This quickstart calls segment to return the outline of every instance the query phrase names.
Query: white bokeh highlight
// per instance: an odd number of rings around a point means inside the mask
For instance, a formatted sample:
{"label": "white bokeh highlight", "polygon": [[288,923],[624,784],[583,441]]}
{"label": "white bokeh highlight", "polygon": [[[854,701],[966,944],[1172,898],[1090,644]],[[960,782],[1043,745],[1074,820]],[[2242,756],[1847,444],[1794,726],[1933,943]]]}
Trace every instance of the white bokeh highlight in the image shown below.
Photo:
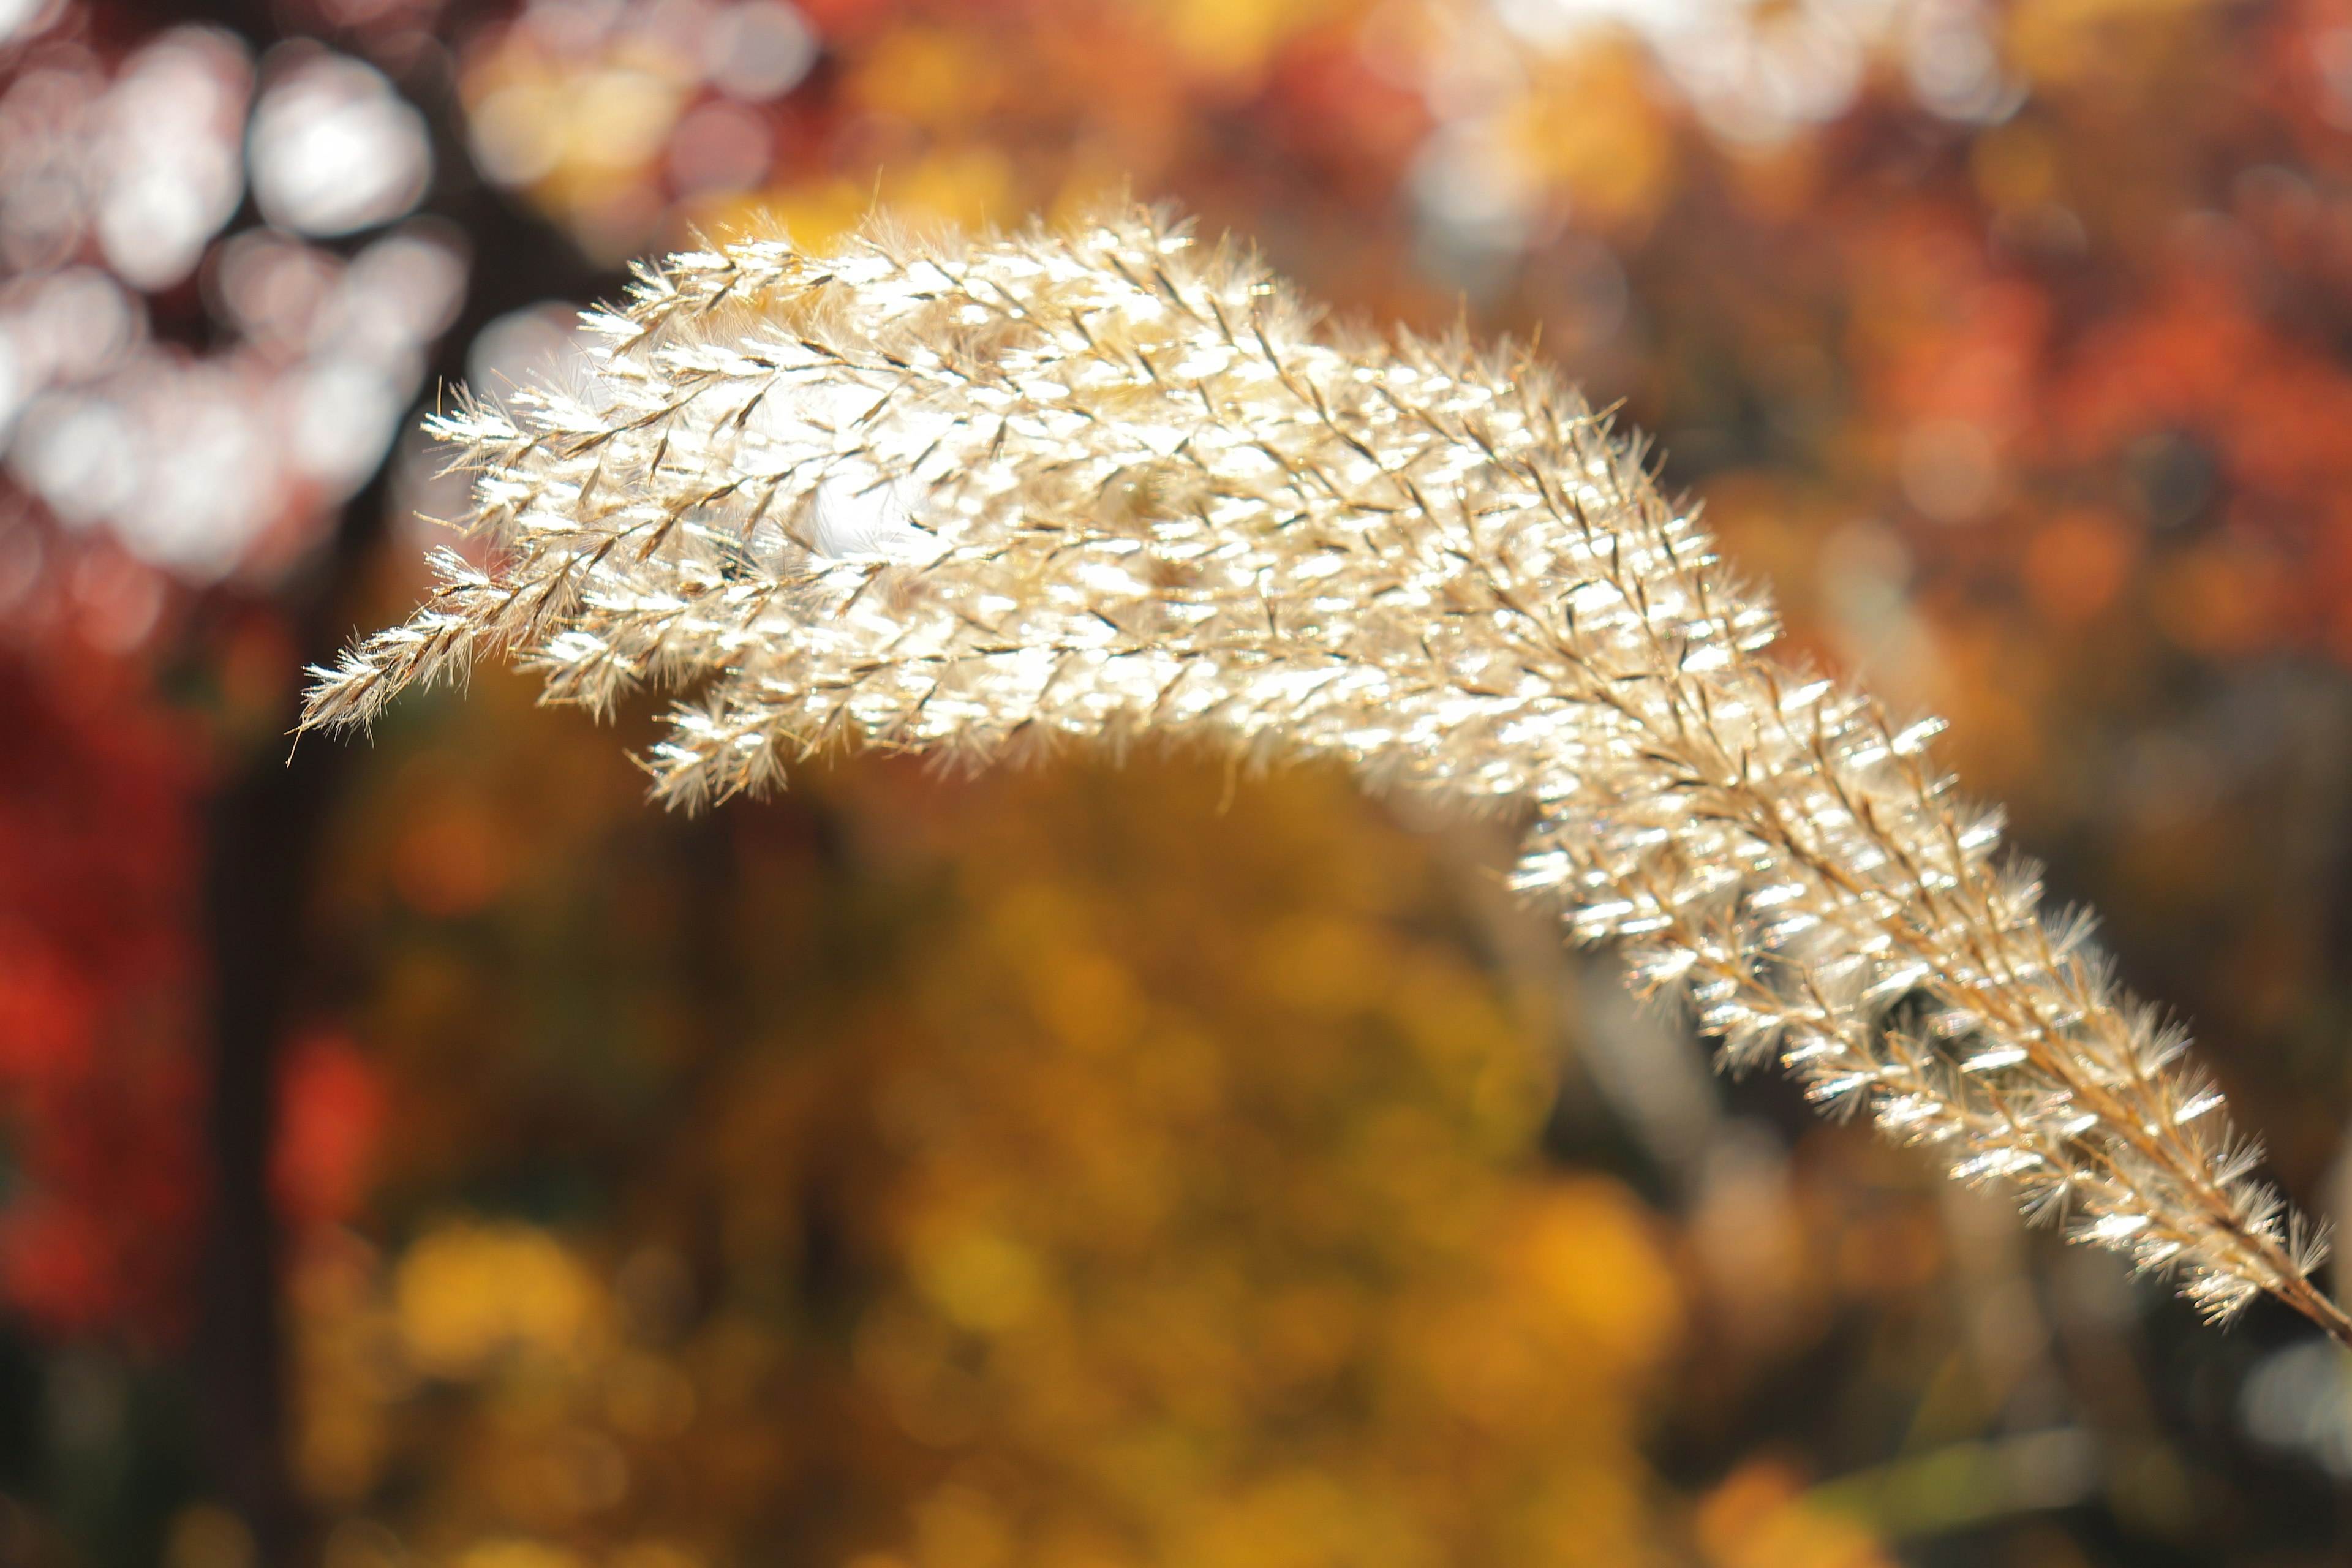
{"label": "white bokeh highlight", "polygon": [[265,88],[248,132],[248,157],[256,196],[265,216],[280,226],[316,237],[343,235],[393,221],[413,209],[430,182],[431,160],[425,124],[417,110],[400,99],[380,71],[354,58],[322,53],[293,62]]}

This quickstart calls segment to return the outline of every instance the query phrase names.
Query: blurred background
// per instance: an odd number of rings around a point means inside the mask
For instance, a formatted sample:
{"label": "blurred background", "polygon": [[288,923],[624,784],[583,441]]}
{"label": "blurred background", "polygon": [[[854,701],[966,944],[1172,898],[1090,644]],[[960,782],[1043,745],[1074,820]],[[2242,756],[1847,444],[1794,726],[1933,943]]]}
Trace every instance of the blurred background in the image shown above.
{"label": "blurred background", "polygon": [[1655,441],[1664,470],[1787,607],[1795,650],[1954,720],[1948,752],[1971,791],[2003,798],[2060,898],[2095,901],[2126,975],[2187,1014],[2283,1184],[2321,1213],[2352,1207],[2352,0],[0,0],[0,1564],[237,1568],[1534,1568],[2336,1563],[2352,1551],[2352,1380],[2301,1321],[2263,1306],[2227,1331],[1848,1125],[1818,1121],[1779,1079],[1714,1078],[1700,1047],[1496,890],[1512,831],[1361,800],[1336,772],[1237,779],[1195,757],[947,779],[907,761],[852,757],[805,771],[789,795],[684,820],[648,809],[626,752],[655,733],[650,702],[601,730],[501,672],[401,703],[371,742],[287,742],[304,665],[407,609],[435,525],[465,505],[415,421],[456,381],[493,390],[563,365],[576,307],[619,289],[627,260],[775,216],[819,245],[877,205],[926,220],[1010,224],[1130,189],[1239,235],[1349,320],[1527,338]]}

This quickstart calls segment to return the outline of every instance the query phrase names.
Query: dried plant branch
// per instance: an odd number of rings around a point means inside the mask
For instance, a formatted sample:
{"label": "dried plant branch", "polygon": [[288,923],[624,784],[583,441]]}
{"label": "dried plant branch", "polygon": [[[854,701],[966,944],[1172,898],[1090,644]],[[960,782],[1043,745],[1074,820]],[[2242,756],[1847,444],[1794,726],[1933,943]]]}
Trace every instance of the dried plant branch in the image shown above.
{"label": "dried plant branch", "polygon": [[1774,612],[1720,566],[1701,530],[1661,499],[1634,448],[1540,367],[1451,344],[1333,336],[1252,262],[1148,213],[1119,213],[1003,240],[919,242],[877,229],[824,257],[766,240],[679,256],[642,273],[625,310],[593,317],[593,374],[435,421],[479,477],[472,521],[505,563],[488,572],[443,554],[441,586],[411,619],[318,672],[304,727],[363,724],[398,690],[499,651],[542,673],[549,699],[606,710],[623,689],[653,680],[698,690],[648,761],[658,797],[691,805],[777,784],[784,765],[843,739],[980,760],[1037,739],[1202,735],[1258,759],[1307,752],[1346,758],[1367,781],[1535,808],[1516,884],[1559,907],[1576,938],[1622,940],[1640,988],[1679,988],[1735,1068],[1776,1057],[1824,1108],[1868,1105],[1889,1135],[1939,1150],[1958,1180],[2009,1184],[2026,1208],[2164,1271],[2216,1319],[2268,1290],[2351,1343],[2352,1324],[2312,1280],[2325,1244],[2250,1173],[2260,1148],[2231,1133],[2210,1080],[2183,1059],[2186,1034],[2117,989],[2080,918],[2046,920],[2033,868],[1996,860],[2000,815],[1959,804],[1925,751],[1937,722],[1895,723],[1870,697],[1772,660]]}

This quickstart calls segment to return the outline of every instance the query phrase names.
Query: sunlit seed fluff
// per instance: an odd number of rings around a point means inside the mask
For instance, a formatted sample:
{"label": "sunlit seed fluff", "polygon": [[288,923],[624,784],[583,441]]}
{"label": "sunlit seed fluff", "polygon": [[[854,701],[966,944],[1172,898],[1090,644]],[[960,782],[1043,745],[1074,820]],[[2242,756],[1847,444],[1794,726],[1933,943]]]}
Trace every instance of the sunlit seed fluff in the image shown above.
{"label": "sunlit seed fluff", "polygon": [[397,690],[499,651],[541,672],[551,699],[600,709],[648,680],[695,691],[648,762],[661,798],[692,804],[777,784],[785,765],[841,740],[982,759],[1035,742],[1200,736],[1253,757],[1336,755],[1368,780],[1531,811],[1517,885],[1556,904],[1579,939],[1638,935],[1637,984],[1685,990],[1735,1067],[1778,1056],[1827,1108],[1871,1105],[1891,1136],[1938,1148],[1956,1178],[2008,1183],[2028,1210],[2168,1270],[2216,1317],[2271,1290],[2348,1340],[2352,1327],[2310,1280],[2323,1248],[2247,1172],[2259,1152],[2232,1136],[2208,1081],[2181,1069],[2182,1035],[2114,987],[2074,917],[2044,923],[2032,868],[1995,868],[1999,816],[1961,806],[1924,753],[1934,722],[1895,723],[1867,696],[1776,663],[1769,602],[1722,569],[1696,522],[1661,498],[1632,447],[1539,365],[1454,344],[1331,334],[1249,260],[1142,212],[1004,239],[917,242],[876,230],[822,256],[770,239],[678,256],[642,274],[625,310],[591,317],[593,374],[435,421],[478,477],[471,527],[492,543],[493,571],[443,554],[441,587],[414,617],[317,673],[305,725],[363,723]]}

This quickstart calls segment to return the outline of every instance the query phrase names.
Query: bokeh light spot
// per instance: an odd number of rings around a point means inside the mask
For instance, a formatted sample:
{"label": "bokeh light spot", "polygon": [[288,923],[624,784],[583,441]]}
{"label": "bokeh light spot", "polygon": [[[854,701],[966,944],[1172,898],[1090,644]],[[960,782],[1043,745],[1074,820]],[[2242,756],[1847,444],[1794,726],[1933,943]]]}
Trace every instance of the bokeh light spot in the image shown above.
{"label": "bokeh light spot", "polygon": [[713,102],[696,109],[682,120],[669,144],[669,167],[674,185],[684,194],[738,192],[756,186],[768,172],[774,138],[773,129],[761,115],[733,103]]}
{"label": "bokeh light spot", "polygon": [[255,111],[249,133],[248,154],[257,200],[270,221],[295,231],[322,237],[344,234],[391,221],[409,211],[423,195],[431,174],[430,153],[423,117],[396,95],[388,80],[375,68],[348,57],[320,52],[295,58],[268,85]]}
{"label": "bokeh light spot", "polygon": [[175,284],[194,268],[205,242],[234,213],[244,191],[237,146],[251,81],[251,63],[242,43],[218,30],[194,27],[173,30],[132,57],[104,104],[105,123],[97,154],[100,184],[96,205],[96,231],[108,263],[123,279],[150,291]]}
{"label": "bokeh light spot", "polygon": [[1903,437],[1897,471],[1905,496],[1921,513],[1939,522],[1957,524],[1974,521],[1990,510],[1998,493],[2000,475],[1995,450],[1982,428],[1960,420],[1939,420],[1916,426]]}
{"label": "bokeh light spot", "polygon": [[712,21],[704,37],[703,67],[713,86],[729,96],[748,102],[763,102],[782,95],[801,81],[814,65],[817,52],[817,39],[799,11],[780,0],[748,0],[722,10]]}

